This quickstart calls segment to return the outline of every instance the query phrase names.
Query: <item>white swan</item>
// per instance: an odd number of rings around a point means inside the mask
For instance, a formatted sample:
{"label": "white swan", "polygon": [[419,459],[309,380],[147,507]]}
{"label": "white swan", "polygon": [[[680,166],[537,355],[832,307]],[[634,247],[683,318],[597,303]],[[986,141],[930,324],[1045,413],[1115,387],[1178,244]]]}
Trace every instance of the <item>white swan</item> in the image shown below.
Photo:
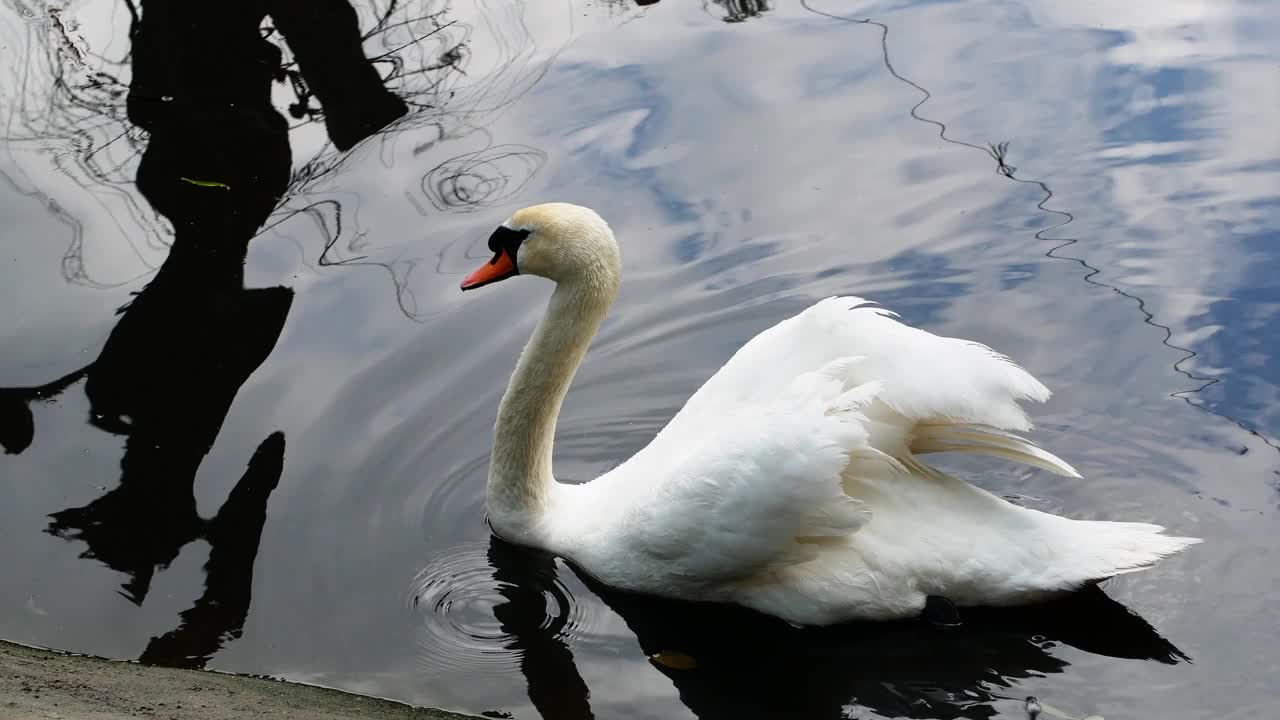
{"label": "white swan", "polygon": [[557,283],[546,313],[523,352],[499,407],[487,487],[487,510],[492,529],[506,540],[545,549],[567,558],[611,587],[685,599],[737,603],[803,626],[917,615],[932,595],[963,605],[1009,605],[1031,602],[1108,577],[1144,568],[1200,540],[1163,535],[1161,526],[1139,523],[1072,520],[1020,507],[927,466],[917,456],[943,450],[991,455],[1079,478],[1067,463],[1008,431],[1031,427],[1018,400],[1046,401],[1050,391],[1008,359],[977,343],[939,336],[898,323],[895,315],[854,297],[831,297],[757,335],[700,389],[649,445],[614,470],[584,485],[560,484],[552,476],[552,443],[561,402],[619,285],[620,257],[611,229],[593,210],[556,202],[521,209],[491,235],[492,260],[462,281],[464,291],[520,274],[543,276]]}

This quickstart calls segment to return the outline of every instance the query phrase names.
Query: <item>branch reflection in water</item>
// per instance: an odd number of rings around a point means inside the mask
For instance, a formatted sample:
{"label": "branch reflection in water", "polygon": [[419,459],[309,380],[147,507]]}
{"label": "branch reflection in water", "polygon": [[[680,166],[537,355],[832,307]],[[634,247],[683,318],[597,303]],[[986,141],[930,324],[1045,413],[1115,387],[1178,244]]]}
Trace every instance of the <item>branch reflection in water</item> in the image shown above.
{"label": "branch reflection in water", "polygon": [[204,593],[183,613],[178,628],[152,639],[138,659],[148,663],[202,668],[226,641],[239,637],[251,603],[253,570],[270,497],[282,476],[285,436],[277,431],[261,441],[244,474],[212,520],[197,515],[194,488],[196,473],[215,441],[238,390],[274,349],[292,304],[293,291],[284,287],[245,289],[244,264],[249,242],[274,210],[290,184],[291,155],[287,123],[271,104],[271,86],[281,67],[281,51],[258,30],[267,12],[285,33],[307,83],[326,106],[325,123],[334,145],[347,149],[407,112],[406,104],[387,90],[364,54],[354,12],[345,0],[244,2],[224,6],[150,0],[131,29],[133,72],[127,103],[129,121],[145,132],[146,142],[135,175],[141,196],[173,226],[173,245],[155,277],[124,309],[99,356],[89,365],[43,387],[3,390],[2,440],[7,453],[23,452],[36,434],[29,402],[53,397],[84,377],[92,426],[126,438],[119,486],[84,506],[52,513],[48,533],[88,545],[82,555],[128,576],[120,594],[139,606],[146,600],[155,571],[167,567],[187,544],[200,538],[210,545]]}
{"label": "branch reflection in water", "polygon": [[[149,663],[202,668],[228,640],[239,637],[250,605],[253,569],[271,495],[282,476],[286,439],[277,431],[261,441],[243,476],[212,519],[196,513],[195,477],[241,387],[274,349],[292,305],[293,291],[285,287],[245,289],[243,267],[250,241],[299,213],[315,217],[325,238],[318,265],[377,265],[389,270],[406,314],[405,267],[353,255],[363,233],[344,227],[341,202],[308,199],[308,190],[343,168],[347,150],[373,136],[430,128],[436,137],[415,147],[414,154],[477,134],[485,148],[463,153],[423,175],[423,192],[438,211],[465,211],[503,201],[519,190],[544,165],[545,153],[532,147],[495,144],[485,125],[541,80],[551,60],[535,60],[537,46],[518,2],[502,2],[477,9],[498,35],[497,66],[461,85],[472,28],[447,18],[448,5],[434,0],[361,3],[358,13],[346,0],[241,0],[226,6],[150,0],[129,8],[129,50],[111,58],[85,41],[55,8],[44,8],[59,32],[30,34],[21,96],[7,99],[14,112],[6,132],[12,147],[36,148],[24,161],[42,157],[47,147],[74,146],[56,168],[88,197],[121,199],[126,213],[112,217],[145,266],[146,250],[168,251],[153,278],[124,308],[97,360],[41,387],[0,388],[0,444],[10,455],[24,452],[38,436],[31,403],[49,402],[84,380],[92,427],[126,438],[119,485],[88,504],[52,513],[48,533],[88,545],[82,554],[126,575],[120,594],[138,606],[146,601],[156,570],[167,568],[190,542],[203,539],[210,547],[205,590],[174,630],[152,639],[140,659]],[[84,230],[72,214],[60,214],[77,232],[63,265],[66,281],[103,288],[84,258]],[[28,181],[17,162],[13,185],[57,210],[59,203]],[[329,145],[302,147],[302,164],[290,166],[301,137],[322,125]],[[287,118],[272,105],[272,85],[285,81],[293,95]]]}
{"label": "branch reflection in water", "polygon": [[[225,87],[231,81],[208,74],[209,68],[228,61],[231,76],[253,63],[287,94],[287,132],[297,161],[271,212],[254,234],[291,234],[290,219],[306,218],[304,247],[312,244],[316,229],[323,235],[311,268],[371,266],[387,273],[401,311],[415,321],[425,317],[407,283],[421,258],[381,258],[368,247],[367,236],[341,200],[325,189],[351,156],[344,151],[375,135],[390,143],[403,136],[415,143],[413,154],[465,141],[472,147],[422,173],[422,198],[409,196],[424,216],[440,211],[467,211],[501,202],[523,188],[546,162],[542,149],[495,142],[488,125],[542,79],[561,49],[542,57],[538,38],[526,22],[527,7],[515,0],[476,4],[471,23],[459,20],[446,0],[378,0],[308,4],[295,0],[241,0],[223,7],[223,18],[186,23],[179,3],[154,0],[138,5],[131,1],[130,37],[146,27],[162,70],[188,91],[207,81]],[[124,107],[126,94],[132,106],[137,93],[121,80],[129,76],[131,54],[90,46],[58,9],[38,2],[28,14],[38,27],[46,16],[58,20],[22,39],[29,49],[17,71],[26,82],[11,81],[22,92],[4,100],[11,120],[4,131],[14,175],[1,177],[23,194],[39,197],[73,231],[62,272],[68,282],[102,288],[122,286],[154,271],[153,257],[170,246],[169,229],[136,196],[130,187],[149,133]],[[108,236],[97,226],[87,237],[78,217],[62,209],[66,203],[25,176],[24,165],[43,173],[50,159],[62,175],[110,216],[141,267],[136,278],[108,277],[89,260],[87,246]],[[485,67],[474,67],[471,45],[476,25],[489,32]],[[162,42],[155,28],[175,17],[170,39]],[[238,45],[225,49],[208,39],[226,36]],[[322,124],[327,141],[319,141],[315,128]],[[104,48],[120,46],[109,33]],[[240,49],[251,53],[236,61]]]}

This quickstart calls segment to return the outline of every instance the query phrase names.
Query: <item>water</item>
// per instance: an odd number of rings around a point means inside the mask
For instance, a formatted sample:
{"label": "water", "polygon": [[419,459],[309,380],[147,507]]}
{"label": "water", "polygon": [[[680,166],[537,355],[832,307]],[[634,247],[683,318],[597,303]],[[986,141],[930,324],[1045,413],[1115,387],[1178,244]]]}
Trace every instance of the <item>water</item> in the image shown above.
{"label": "water", "polygon": [[[318,99],[299,100],[288,74],[270,92],[288,127],[266,116],[263,73],[279,65],[251,33],[237,39],[267,60],[237,66],[213,33],[159,33],[140,62],[154,73],[153,131],[144,179],[135,184],[146,136],[124,117],[130,53],[128,5],[87,0],[64,7],[8,0],[0,11],[0,114],[5,120],[0,386],[1,461],[0,637],[113,657],[268,674],[427,704],[527,718],[1025,717],[1026,695],[1076,717],[1258,718],[1273,715],[1280,658],[1271,599],[1280,588],[1277,551],[1280,333],[1280,134],[1280,6],[1262,0],[1144,4],[1067,2],[762,2],[356,3],[366,52],[410,114],[347,154],[328,146]],[[484,239],[515,207],[552,198],[592,205],[608,218],[624,244],[624,287],[564,406],[556,451],[558,477],[586,481],[637,451],[741,342],[822,296],[857,292],[935,332],[982,340],[1013,356],[1058,393],[1035,413],[1035,439],[1083,471],[1085,482],[987,462],[948,460],[946,466],[1020,503],[1080,518],[1151,520],[1208,542],[1150,571],[1106,582],[1105,592],[1015,613],[966,613],[959,627],[917,623],[798,631],[747,613],[608,593],[559,560],[492,541],[482,516],[482,493],[496,401],[549,288],[529,279],[462,295],[457,281],[484,257]],[[350,119],[396,114],[390,95],[335,93]],[[226,91],[240,111],[186,110],[191,87]],[[305,22],[281,61],[291,71],[309,39]],[[287,19],[267,22],[271,43],[288,34]]]}

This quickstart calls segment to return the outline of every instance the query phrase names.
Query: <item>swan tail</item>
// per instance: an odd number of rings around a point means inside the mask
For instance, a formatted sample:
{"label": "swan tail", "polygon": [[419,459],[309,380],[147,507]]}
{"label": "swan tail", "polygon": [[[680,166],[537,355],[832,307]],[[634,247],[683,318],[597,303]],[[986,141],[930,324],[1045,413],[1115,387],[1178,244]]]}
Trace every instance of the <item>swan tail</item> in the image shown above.
{"label": "swan tail", "polygon": [[1177,554],[1191,546],[1203,542],[1198,538],[1164,535],[1165,528],[1158,525],[1134,522],[1092,521],[1072,520],[1054,518],[1068,524],[1058,528],[1062,556],[1059,565],[1053,572],[1059,576],[1048,583],[1066,589],[1073,589],[1089,583],[1149,568],[1162,559]]}
{"label": "swan tail", "polygon": [[941,452],[955,452],[993,456],[1037,467],[1062,476],[1077,478],[1082,477],[1071,465],[1028,440],[1011,433],[987,426],[972,424],[917,424],[910,447],[912,453],[921,454]]}

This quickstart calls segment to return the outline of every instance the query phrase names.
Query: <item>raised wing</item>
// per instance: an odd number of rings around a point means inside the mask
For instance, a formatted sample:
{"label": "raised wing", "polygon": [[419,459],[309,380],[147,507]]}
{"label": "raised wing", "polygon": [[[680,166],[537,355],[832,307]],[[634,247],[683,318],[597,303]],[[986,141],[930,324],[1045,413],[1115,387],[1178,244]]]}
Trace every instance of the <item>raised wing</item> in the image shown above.
{"label": "raised wing", "polygon": [[828,297],[751,339],[691,397],[684,407],[647,447],[629,461],[646,463],[678,460],[688,447],[687,439],[748,408],[776,404],[796,379],[841,358],[858,358],[848,365],[847,386],[879,382],[878,399],[904,428],[920,430],[919,452],[959,451],[984,453],[1028,463],[1066,475],[1077,475],[1066,463],[1021,438],[991,429],[1026,430],[1032,426],[1018,402],[1028,400],[1043,402],[1052,395],[1046,387],[1006,357],[979,343],[937,335],[899,323],[895,314],[859,297]]}

